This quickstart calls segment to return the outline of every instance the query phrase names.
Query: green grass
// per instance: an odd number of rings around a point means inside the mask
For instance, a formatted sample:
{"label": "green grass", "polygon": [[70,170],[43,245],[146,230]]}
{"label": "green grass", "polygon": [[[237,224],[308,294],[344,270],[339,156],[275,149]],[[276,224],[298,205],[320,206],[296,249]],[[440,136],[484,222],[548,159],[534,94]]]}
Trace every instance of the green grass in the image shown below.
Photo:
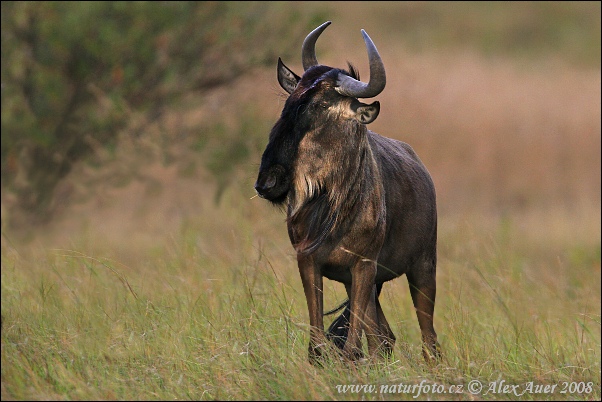
{"label": "green grass", "polygon": [[[549,399],[594,400],[600,398],[600,241],[569,240],[550,242],[552,231],[535,240],[514,221],[461,219],[455,222],[444,218],[440,226],[439,287],[435,321],[445,359],[433,369],[425,364],[420,353],[420,334],[404,278],[386,284],[381,299],[397,338],[394,357],[387,361],[351,366],[328,360],[321,369],[307,363],[308,324],[306,306],[294,259],[283,230],[282,215],[255,199],[246,204],[268,219],[260,226],[247,208],[234,209],[238,201],[227,200],[203,217],[188,221],[168,242],[149,249],[128,252],[128,244],[108,250],[91,236],[82,236],[68,249],[51,249],[39,244],[14,248],[3,240],[2,259],[2,399],[358,399],[473,399],[466,388],[473,379],[483,383],[485,393],[493,381],[524,387],[531,380],[535,385],[558,384],[554,394],[482,394],[483,399]],[[463,393],[450,395],[426,392],[380,394],[381,386],[420,385],[432,387],[464,386]],[[326,281],[325,306],[333,306],[345,297],[341,285]],[[376,389],[344,390],[336,385],[373,385]],[[592,392],[559,393],[570,385]]]}

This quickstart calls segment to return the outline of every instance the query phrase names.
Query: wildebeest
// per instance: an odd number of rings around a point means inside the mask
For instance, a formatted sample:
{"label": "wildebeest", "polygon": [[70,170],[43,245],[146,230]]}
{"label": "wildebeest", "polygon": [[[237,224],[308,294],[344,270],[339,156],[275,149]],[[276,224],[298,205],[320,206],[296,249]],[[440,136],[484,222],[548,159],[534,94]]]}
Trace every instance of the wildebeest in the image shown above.
{"label": "wildebeest", "polygon": [[[371,38],[362,30],[369,57],[370,77],[368,83],[362,82],[355,68],[350,63],[348,71],[319,64],[315,54],[315,41],[331,22],[327,21],[307,35],[302,47],[302,60],[304,74],[300,77],[278,60],[277,72],[280,85],[289,94],[279,119],[272,128],[267,146],[263,154],[255,187],[258,195],[276,204],[286,207],[288,234],[297,254],[297,260],[309,311],[310,329],[309,358],[314,363],[321,354],[328,338],[337,345],[346,359],[357,360],[363,356],[361,345],[362,329],[367,336],[369,356],[392,352],[395,337],[379,303],[379,296],[384,283],[406,273],[422,336],[424,358],[430,362],[439,357],[439,348],[433,322],[436,288],[436,259],[437,217],[434,185],[426,168],[408,144],[381,136],[367,129],[366,125],[376,119],[381,108],[378,101],[368,104],[360,103],[357,98],[374,98],[385,88],[386,78],[383,62]],[[343,312],[324,334],[323,311],[323,277],[344,283],[348,297]]]}

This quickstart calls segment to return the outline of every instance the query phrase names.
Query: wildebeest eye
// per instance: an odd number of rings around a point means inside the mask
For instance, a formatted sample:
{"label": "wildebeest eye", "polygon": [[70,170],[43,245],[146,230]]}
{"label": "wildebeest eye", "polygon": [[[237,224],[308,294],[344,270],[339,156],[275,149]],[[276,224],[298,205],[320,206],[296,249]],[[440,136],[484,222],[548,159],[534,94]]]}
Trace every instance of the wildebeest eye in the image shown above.
{"label": "wildebeest eye", "polygon": [[305,110],[305,106],[306,106],[305,104],[301,104],[297,107],[296,114],[297,115],[302,114]]}

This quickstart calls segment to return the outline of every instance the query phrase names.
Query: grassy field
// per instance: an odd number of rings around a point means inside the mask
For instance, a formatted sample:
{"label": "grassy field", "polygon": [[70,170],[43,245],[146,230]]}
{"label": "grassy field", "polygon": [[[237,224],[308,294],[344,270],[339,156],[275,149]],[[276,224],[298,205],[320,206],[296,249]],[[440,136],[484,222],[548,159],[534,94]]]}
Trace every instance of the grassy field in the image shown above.
{"label": "grassy field", "polygon": [[[462,393],[450,395],[422,391],[421,399],[518,399],[508,392],[484,394],[492,382],[520,385],[523,393],[527,383],[557,385],[556,393],[525,393],[519,399],[529,400],[548,399],[591,400],[600,399],[600,244],[586,239],[599,233],[599,217],[553,215],[534,231],[528,220],[541,217],[529,216],[507,218],[442,220],[440,240],[439,289],[435,322],[445,359],[434,369],[425,365],[420,354],[420,335],[404,277],[386,285],[382,297],[384,309],[398,338],[394,356],[390,361],[350,366],[334,363],[316,369],[306,361],[308,334],[306,306],[293,255],[282,228],[269,232],[282,225],[282,214],[253,200],[228,195],[219,207],[206,206],[204,217],[188,221],[164,243],[135,256],[127,250],[127,244],[102,251],[105,245],[80,237],[70,248],[50,249],[37,246],[15,249],[5,244],[2,251],[2,399],[121,399],[411,399],[419,393],[381,394],[381,385],[420,384],[441,387],[464,386]],[[338,284],[326,281],[326,306],[333,306],[344,298],[344,291]],[[481,395],[472,395],[466,388],[475,379],[485,385]],[[342,389],[343,385],[374,385],[376,390]],[[268,223],[254,224],[254,216],[266,213]],[[576,237],[569,231],[578,223],[583,231]],[[123,264],[121,253],[131,262]]]}
{"label": "grassy field", "polygon": [[[601,388],[600,33],[599,3],[520,3],[518,10],[486,3],[476,6],[413,2],[367,3],[342,8],[329,2],[323,15],[334,22],[316,47],[319,61],[340,67],[349,59],[367,76],[367,62],[359,29],[365,28],[379,48],[387,69],[387,87],[380,97],[381,113],[370,129],[410,143],[428,167],[437,188],[439,217],[438,284],[435,325],[444,356],[436,367],[427,367],[420,354],[420,332],[404,276],[385,285],[380,300],[397,339],[391,360],[348,365],[330,361],[318,369],[307,362],[308,320],[305,299],[282,213],[254,195],[253,184],[266,138],[283,105],[273,69],[253,71],[231,84],[208,93],[192,93],[160,120],[146,126],[137,119],[123,133],[116,149],[100,150],[91,163],[79,165],[57,189],[55,220],[22,236],[18,228],[3,227],[1,253],[1,400],[83,399],[132,400],[158,399],[285,400],[396,400],[601,400]],[[346,297],[342,285],[325,281],[325,306],[334,307]],[[2,221],[13,212],[11,194],[2,191]],[[298,74],[301,60],[284,60]],[[306,8],[308,3],[291,3],[291,7]],[[135,138],[128,133],[143,131],[144,135]]]}

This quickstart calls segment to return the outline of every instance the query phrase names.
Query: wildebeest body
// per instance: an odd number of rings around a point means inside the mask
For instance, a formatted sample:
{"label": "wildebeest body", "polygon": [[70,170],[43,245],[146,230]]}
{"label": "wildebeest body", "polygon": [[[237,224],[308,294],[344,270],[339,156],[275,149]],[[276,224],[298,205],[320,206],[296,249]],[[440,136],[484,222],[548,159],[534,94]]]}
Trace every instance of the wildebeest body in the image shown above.
{"label": "wildebeest body", "polygon": [[[358,256],[365,257],[374,253],[371,249],[378,249],[378,255],[373,256],[378,263],[375,283],[383,283],[408,272],[422,260],[427,261],[434,267],[436,260],[436,216],[434,187],[427,170],[409,145],[403,142],[383,137],[366,129],[369,149],[365,152],[375,160],[359,162],[373,164],[372,171],[356,165],[350,171],[353,175],[341,178],[357,184],[357,188],[349,187],[349,192],[356,192],[358,200],[353,204],[354,209],[337,214],[343,221],[337,231],[341,236],[335,234],[325,241],[315,253],[314,261],[322,266],[323,275],[329,279],[344,283],[351,283],[351,273],[349,268]],[[362,184],[371,189],[379,186],[378,191],[384,198],[384,203],[380,203],[380,214],[385,215],[374,219],[379,224],[363,229],[370,233],[364,241],[362,231],[353,230],[354,224],[365,225],[359,216],[366,213],[365,205],[367,196]],[[414,275],[424,274],[419,266]],[[379,231],[383,231],[383,239],[379,242]],[[291,234],[291,241],[295,244],[297,238]],[[359,199],[360,193],[364,199]],[[364,177],[352,177],[358,175]]]}
{"label": "wildebeest body", "polygon": [[[427,170],[409,145],[374,133],[365,127],[379,115],[380,103],[364,104],[357,99],[376,96],[385,86],[385,71],[376,48],[366,33],[362,30],[370,58],[370,80],[367,84],[360,81],[357,71],[351,66],[348,71],[317,64],[313,48],[317,38],[328,25],[327,21],[307,36],[303,46],[303,61],[305,72],[300,78],[278,60],[278,81],[290,95],[285,103],[281,116],[274,126],[264,153],[255,187],[259,195],[278,205],[286,204],[288,234],[297,254],[298,265],[308,306],[311,330],[309,353],[312,361],[321,355],[326,337],[334,341],[346,357],[355,359],[363,355],[361,348],[362,331],[366,333],[370,355],[391,352],[395,339],[378,300],[384,282],[406,274],[422,334],[424,354],[428,361],[438,356],[438,346],[433,325],[433,317],[436,288],[435,281],[437,225],[435,192],[433,183]],[[328,334],[324,335],[323,312],[323,277],[343,283],[349,297],[343,312],[332,324]]]}

